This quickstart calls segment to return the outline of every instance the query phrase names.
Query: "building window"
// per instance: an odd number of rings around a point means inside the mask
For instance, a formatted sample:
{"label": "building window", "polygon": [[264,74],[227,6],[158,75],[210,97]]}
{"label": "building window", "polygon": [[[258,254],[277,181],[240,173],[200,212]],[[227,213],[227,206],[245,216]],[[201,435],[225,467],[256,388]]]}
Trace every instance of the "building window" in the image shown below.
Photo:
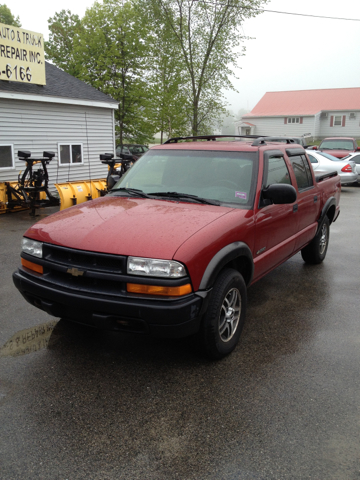
{"label": "building window", "polygon": [[287,121],[288,124],[293,123],[300,123],[300,117],[289,117],[288,116]]}
{"label": "building window", "polygon": [[78,164],[82,164],[83,162],[82,144],[58,144],[59,164],[60,165]]}
{"label": "building window", "polygon": [[341,126],[342,124],[342,116],[334,116],[334,126]]}
{"label": "building window", "polygon": [[11,169],[15,168],[14,162],[13,145],[0,144],[0,169]]}

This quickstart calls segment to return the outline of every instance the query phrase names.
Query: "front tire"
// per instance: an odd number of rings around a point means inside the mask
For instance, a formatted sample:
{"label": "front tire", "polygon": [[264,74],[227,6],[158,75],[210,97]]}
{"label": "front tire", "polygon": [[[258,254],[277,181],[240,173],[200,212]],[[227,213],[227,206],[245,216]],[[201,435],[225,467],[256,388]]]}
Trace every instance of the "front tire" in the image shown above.
{"label": "front tire", "polygon": [[215,282],[207,310],[204,316],[201,331],[201,337],[203,345],[208,356],[213,359],[219,359],[227,355],[233,351],[237,344],[245,321],[247,297],[246,286],[242,276],[234,269],[227,268],[221,272]]}
{"label": "front tire", "polygon": [[325,258],[327,252],[329,241],[329,231],[330,233],[329,224],[330,226],[329,219],[326,215],[324,220],[319,231],[311,242],[305,247],[301,250],[301,254],[304,261],[309,264],[318,264],[322,262]]}

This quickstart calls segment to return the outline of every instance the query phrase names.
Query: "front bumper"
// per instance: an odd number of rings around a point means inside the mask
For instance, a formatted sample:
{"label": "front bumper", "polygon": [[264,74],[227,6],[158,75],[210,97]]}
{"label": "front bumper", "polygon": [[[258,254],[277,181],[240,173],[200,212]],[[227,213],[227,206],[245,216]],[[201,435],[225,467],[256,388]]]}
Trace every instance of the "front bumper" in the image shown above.
{"label": "front bumper", "polygon": [[146,298],[136,295],[124,297],[115,297],[99,295],[93,295],[65,288],[54,288],[37,277],[29,274],[22,268],[13,273],[13,280],[15,285],[26,300],[31,304],[55,317],[66,318],[75,322],[85,324],[102,329],[150,334],[156,336],[171,338],[178,338],[188,336],[197,332],[200,326],[202,311],[207,298],[207,293],[203,291],[201,296],[195,293],[177,299]]}

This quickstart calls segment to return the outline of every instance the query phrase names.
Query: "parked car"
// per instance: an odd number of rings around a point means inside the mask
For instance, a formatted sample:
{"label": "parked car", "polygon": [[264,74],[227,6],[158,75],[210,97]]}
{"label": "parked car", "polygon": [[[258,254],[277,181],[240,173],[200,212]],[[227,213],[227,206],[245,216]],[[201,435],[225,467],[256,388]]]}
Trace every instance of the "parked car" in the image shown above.
{"label": "parked car", "polygon": [[209,357],[220,358],[230,353],[237,344],[245,321],[247,297],[246,288],[300,251],[305,263],[320,264],[325,258],[329,241],[329,227],[339,216],[340,178],[335,172],[316,178],[303,148],[296,144],[275,142],[263,137],[246,142],[217,140],[216,136],[197,137],[175,138],[152,148],[126,173],[106,196],[81,204],[42,220],[28,229],[23,238],[20,268],[13,275],[15,285],[30,304],[55,316],[101,328],[173,338],[198,334],[198,338]]}
{"label": "parked car", "polygon": [[308,143],[312,137],[311,136],[310,134],[307,134],[299,137],[287,136],[271,136],[272,141],[275,141],[287,143],[288,140],[292,141],[292,143],[298,144],[302,146],[303,148],[307,148],[309,147]]}
{"label": "parked car", "polygon": [[149,149],[146,145],[134,144],[121,144],[123,145],[118,145],[116,148],[116,154],[118,158],[123,155],[122,159],[123,158],[127,160],[130,159],[130,158],[135,161],[139,159],[142,155],[148,151]]}
{"label": "parked car", "polygon": [[324,173],[329,173],[335,170],[340,176],[342,185],[346,184],[355,183],[358,179],[358,175],[356,169],[356,165],[354,161],[350,160],[339,159],[331,155],[324,152],[320,152],[312,150],[308,150],[306,151],[314,171],[316,175]]}
{"label": "parked car", "polygon": [[319,151],[329,153],[334,156],[338,158],[342,158],[347,155],[351,152],[355,152],[360,150],[355,139],[350,137],[328,137],[323,140],[317,149]]}
{"label": "parked car", "polygon": [[358,182],[360,182],[360,152],[354,152],[356,153],[352,153],[343,158],[342,160],[354,161],[356,165],[356,169],[358,176]]}

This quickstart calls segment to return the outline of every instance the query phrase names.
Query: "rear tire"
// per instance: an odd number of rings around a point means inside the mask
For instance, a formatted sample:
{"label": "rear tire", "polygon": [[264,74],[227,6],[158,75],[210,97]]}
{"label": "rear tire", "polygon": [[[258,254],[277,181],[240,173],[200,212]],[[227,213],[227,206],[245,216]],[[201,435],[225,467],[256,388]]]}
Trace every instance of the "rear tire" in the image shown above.
{"label": "rear tire", "polygon": [[221,272],[215,282],[207,310],[204,316],[200,334],[203,345],[208,356],[213,359],[219,359],[227,355],[233,351],[237,344],[245,321],[247,297],[246,286],[242,276],[236,270],[228,268]]}
{"label": "rear tire", "polygon": [[312,241],[306,247],[301,250],[301,254],[304,261],[309,264],[319,264],[324,260],[326,255],[329,242],[329,224],[330,226],[329,220],[326,215],[325,218],[319,231]]}

